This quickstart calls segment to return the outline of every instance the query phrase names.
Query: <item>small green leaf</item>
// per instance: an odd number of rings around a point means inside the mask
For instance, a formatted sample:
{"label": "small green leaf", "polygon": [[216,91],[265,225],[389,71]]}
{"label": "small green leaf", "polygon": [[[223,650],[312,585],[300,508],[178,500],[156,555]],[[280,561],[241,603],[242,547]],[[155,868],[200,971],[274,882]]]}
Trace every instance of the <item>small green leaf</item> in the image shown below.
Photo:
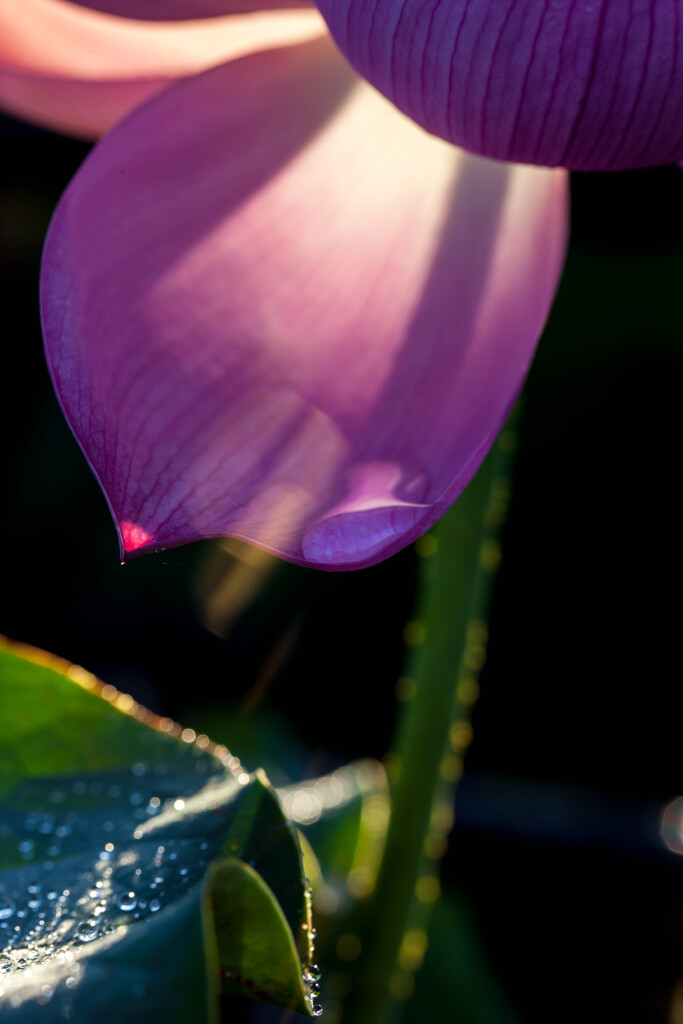
{"label": "small green leaf", "polygon": [[[302,1014],[310,1011],[292,933],[275,895],[257,872],[242,861],[230,858],[213,864],[210,877],[210,889],[214,926],[220,957],[221,972],[224,992],[247,995],[253,998],[289,1006]],[[293,1002],[293,993],[298,995]]]}
{"label": "small green leaf", "polygon": [[261,875],[279,902],[284,918],[296,940],[300,957],[308,959],[308,938],[306,934],[308,924],[306,902],[302,898],[302,877],[301,856],[294,827],[285,820],[279,801],[262,773],[257,772],[252,785],[244,791],[240,804],[224,843],[224,851],[244,860]]}
{"label": "small green leaf", "polygon": [[[216,1019],[221,969],[240,977],[241,991],[310,1013],[311,1002],[302,983],[302,962],[310,959],[307,898],[296,836],[262,773],[248,775],[234,756],[166,719],[157,718],[111,687],[104,687],[82,670],[24,647],[0,642],[0,744],[2,771],[0,794],[0,1010],[18,1024],[71,1020],[109,1024],[163,1020],[172,1024],[209,1024]],[[262,953],[265,933],[280,951],[270,979]],[[231,884],[223,884],[224,871],[231,872]],[[220,934],[214,931],[212,921],[221,921]]]}

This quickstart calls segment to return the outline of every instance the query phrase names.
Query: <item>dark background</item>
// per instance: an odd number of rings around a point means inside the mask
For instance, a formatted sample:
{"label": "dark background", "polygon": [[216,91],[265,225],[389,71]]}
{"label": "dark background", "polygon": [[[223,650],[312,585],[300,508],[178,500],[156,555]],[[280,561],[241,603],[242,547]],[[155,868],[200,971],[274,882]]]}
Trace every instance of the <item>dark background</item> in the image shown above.
{"label": "dark background", "polygon": [[[445,882],[460,889],[472,908],[493,967],[520,1019],[528,1024],[618,1021],[636,1024],[682,1024],[683,994],[671,1009],[672,992],[683,967],[683,860],[667,851],[657,836],[660,807],[682,792],[680,649],[680,393],[683,382],[681,171],[668,169],[573,177],[573,240],[564,279],[526,389],[513,497],[491,617],[491,638],[451,846],[443,865]],[[115,534],[105,504],[58,410],[44,365],[38,320],[37,285],[41,245],[51,212],[88,147],[4,119],[1,124],[3,158],[1,204],[3,290],[1,571],[0,632],[74,660],[154,708],[231,745],[249,766],[254,734],[268,737],[273,763],[291,778],[321,772],[360,755],[382,756],[389,746],[403,652],[402,630],[412,611],[417,558],[412,550],[360,573],[330,575],[245,557],[238,545],[198,544],[119,566]],[[246,582],[220,597],[238,571]]]}

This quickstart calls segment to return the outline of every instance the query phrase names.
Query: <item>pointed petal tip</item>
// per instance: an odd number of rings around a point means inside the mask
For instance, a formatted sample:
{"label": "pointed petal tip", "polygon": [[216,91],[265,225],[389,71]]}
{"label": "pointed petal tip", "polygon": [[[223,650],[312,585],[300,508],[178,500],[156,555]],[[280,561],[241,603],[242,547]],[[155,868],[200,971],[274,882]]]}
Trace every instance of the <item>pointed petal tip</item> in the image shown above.
{"label": "pointed petal tip", "polygon": [[153,535],[142,527],[129,520],[124,520],[119,523],[117,522],[121,560],[123,564],[127,558],[156,548]]}

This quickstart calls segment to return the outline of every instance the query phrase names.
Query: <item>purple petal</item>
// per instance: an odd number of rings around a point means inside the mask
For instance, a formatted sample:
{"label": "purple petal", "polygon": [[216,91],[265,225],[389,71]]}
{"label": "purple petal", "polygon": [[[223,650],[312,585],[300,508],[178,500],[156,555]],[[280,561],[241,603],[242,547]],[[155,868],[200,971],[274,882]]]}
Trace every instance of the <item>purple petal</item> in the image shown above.
{"label": "purple petal", "polygon": [[120,123],[94,150],[59,205],[46,245],[42,291],[45,341],[53,379],[68,420],[108,497],[125,555],[220,534],[241,537],[294,562],[330,569],[361,567],[382,560],[424,531],[465,488],[518,392],[555,290],[564,254],[566,225],[566,174],[481,161],[427,135],[356,77],[327,40],[251,56],[178,83]]}
{"label": "purple petal", "polygon": [[0,0],[0,108],[51,129],[94,140],[130,110],[176,79],[251,52],[309,39],[326,31],[320,15],[314,11],[286,11],[257,13],[176,24],[133,22],[87,10],[60,0]]}
{"label": "purple petal", "polygon": [[671,162],[683,156],[683,0],[436,0],[317,0],[338,44],[357,69],[401,109],[430,131],[475,153],[501,159],[586,170],[625,169]]}

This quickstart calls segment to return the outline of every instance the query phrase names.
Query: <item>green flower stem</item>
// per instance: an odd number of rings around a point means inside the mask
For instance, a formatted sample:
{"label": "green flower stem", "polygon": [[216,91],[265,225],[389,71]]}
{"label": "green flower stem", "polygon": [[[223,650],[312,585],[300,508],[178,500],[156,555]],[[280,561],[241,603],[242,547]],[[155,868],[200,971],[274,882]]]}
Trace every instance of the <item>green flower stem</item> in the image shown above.
{"label": "green flower stem", "polygon": [[404,699],[389,767],[392,778],[392,811],[382,863],[365,919],[363,960],[343,1017],[351,1024],[384,1024],[397,1018],[401,1002],[412,992],[412,972],[418,967],[426,946],[426,922],[439,890],[437,863],[443,853],[452,821],[453,790],[462,766],[461,756],[470,738],[469,713],[478,693],[477,674],[485,658],[486,621],[495,573],[500,557],[499,533],[506,514],[509,491],[508,471],[517,436],[509,424],[465,492],[433,532],[417,544],[423,559],[416,620],[406,628],[406,641],[412,649],[398,693]]}

